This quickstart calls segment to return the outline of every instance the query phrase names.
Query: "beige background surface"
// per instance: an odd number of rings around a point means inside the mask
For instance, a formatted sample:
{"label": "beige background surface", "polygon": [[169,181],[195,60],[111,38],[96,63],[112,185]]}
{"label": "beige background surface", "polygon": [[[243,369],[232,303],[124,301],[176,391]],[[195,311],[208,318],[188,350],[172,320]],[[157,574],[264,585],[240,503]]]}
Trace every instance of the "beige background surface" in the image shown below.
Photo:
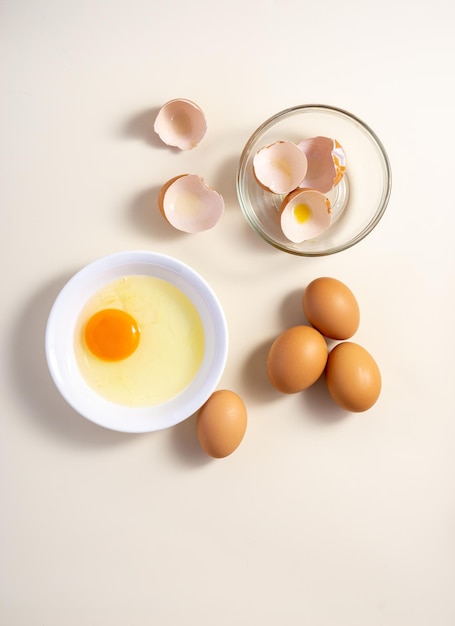
{"label": "beige background surface", "polygon": [[[453,172],[454,168],[453,9],[449,0],[414,5],[388,0],[380,3],[280,0],[215,3],[207,1],[5,0],[0,4],[1,248],[2,267],[0,469],[0,622],[6,626],[156,625],[417,626],[452,626],[455,622],[455,453],[454,349],[455,279]],[[129,249],[160,250],[186,261],[208,280],[225,308],[230,332],[230,352],[221,385],[241,393],[249,410],[249,427],[242,446],[229,458],[214,462],[203,455],[196,441],[194,416],[174,429],[147,435],[126,435],[103,430],[80,417],[63,402],[49,378],[43,349],[44,329],[51,304],[68,278],[81,267],[106,254]],[[243,144],[261,122],[282,108],[305,103],[329,104],[349,110],[373,127],[387,148],[393,171],[393,191],[386,215],[370,236],[352,249],[328,258],[300,259],[271,249],[247,226],[236,200],[235,172]],[[333,408],[320,384],[304,395],[284,397],[271,390],[263,365],[270,341],[284,328],[301,320],[299,300],[305,284],[323,274],[344,280],[357,295],[363,319],[356,337],[376,358],[383,372],[383,394],[375,407],[363,415],[349,415]],[[226,197],[226,213],[213,231],[187,237],[167,227],[155,208],[158,189],[166,179],[188,170],[202,175]],[[202,144],[193,152],[177,154],[161,146],[151,130],[157,107],[173,97],[188,97],[202,105],[210,127]]]}

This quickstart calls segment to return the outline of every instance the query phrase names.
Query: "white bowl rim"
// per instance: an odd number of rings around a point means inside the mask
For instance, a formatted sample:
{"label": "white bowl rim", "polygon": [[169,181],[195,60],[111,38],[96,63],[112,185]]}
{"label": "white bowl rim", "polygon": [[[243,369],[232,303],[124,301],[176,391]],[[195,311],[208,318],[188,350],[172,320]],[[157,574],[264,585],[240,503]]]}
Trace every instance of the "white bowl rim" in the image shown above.
{"label": "white bowl rim", "polygon": [[[60,393],[70,406],[86,419],[111,430],[130,433],[152,432],[173,426],[185,420],[197,411],[217,387],[226,364],[228,348],[228,329],[223,309],[214,291],[201,275],[184,262],[160,252],[139,250],[113,253],[93,261],[74,274],[63,287],[51,307],[45,331],[45,352],[49,370],[54,383]],[[90,388],[84,380],[77,365],[74,352],[74,330],[77,319],[84,302],[104,284],[122,276],[133,274],[147,274],[165,279],[181,289],[194,303],[201,317],[206,338],[206,346],[202,365],[191,384],[178,395],[165,403],[148,407],[131,407],[119,405],[106,400]]]}

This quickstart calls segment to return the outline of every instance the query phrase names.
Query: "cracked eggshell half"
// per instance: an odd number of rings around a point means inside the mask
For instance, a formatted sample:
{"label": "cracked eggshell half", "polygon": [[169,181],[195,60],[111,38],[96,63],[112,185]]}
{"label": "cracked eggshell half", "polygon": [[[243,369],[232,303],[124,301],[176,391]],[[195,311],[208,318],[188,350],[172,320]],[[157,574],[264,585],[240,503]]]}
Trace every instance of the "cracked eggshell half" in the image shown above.
{"label": "cracked eggshell half", "polygon": [[277,194],[286,194],[297,188],[304,178],[307,171],[307,158],[303,151],[294,143],[286,140],[280,140],[257,151],[253,159],[253,170],[256,180],[266,189]]}
{"label": "cracked eggshell half", "polygon": [[280,208],[280,224],[284,235],[291,241],[295,243],[300,243],[307,240],[315,238],[328,229],[332,220],[331,204],[329,199],[321,193],[312,189],[296,189],[285,197]]}
{"label": "cracked eggshell half", "polygon": [[195,103],[190,100],[184,99],[175,99],[169,101],[162,106],[157,115],[154,124],[154,130],[165,144],[171,146],[176,147],[182,150],[188,150],[197,146],[205,135],[207,128],[205,116],[201,108]]}
{"label": "cracked eggshell half", "polygon": [[298,186],[305,188],[311,188],[324,193],[328,192],[339,183],[343,176],[346,169],[346,156],[339,142],[334,139],[321,136],[306,138],[297,144],[307,157],[308,167],[305,177]]}
{"label": "cracked eggshell half", "polygon": [[159,209],[168,223],[178,230],[189,233],[195,233],[207,230],[214,227],[224,212],[224,201],[223,196],[207,185],[202,177],[194,174],[182,174],[171,179],[162,186],[158,198]]}

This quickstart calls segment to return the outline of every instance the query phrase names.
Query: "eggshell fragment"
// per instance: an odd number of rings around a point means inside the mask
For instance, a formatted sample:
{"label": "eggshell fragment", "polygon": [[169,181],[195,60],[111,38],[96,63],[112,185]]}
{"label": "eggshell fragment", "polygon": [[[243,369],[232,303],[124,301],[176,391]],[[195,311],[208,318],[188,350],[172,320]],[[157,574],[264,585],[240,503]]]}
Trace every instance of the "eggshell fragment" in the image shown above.
{"label": "eggshell fragment", "polygon": [[379,398],[382,384],[380,371],[376,362],[367,350],[358,344],[351,342],[343,342],[336,345],[331,351],[328,358],[325,374],[328,391],[335,402],[344,409],[351,412],[364,412],[373,406]]}
{"label": "eggshell fragment", "polygon": [[195,233],[210,229],[219,221],[224,211],[224,201],[223,196],[207,185],[202,177],[192,174],[184,174],[172,178],[163,185],[158,196],[158,206],[164,218],[176,229],[189,233]]}
{"label": "eggshell fragment", "polygon": [[306,325],[299,325],[287,329],[274,340],[269,351],[267,361],[267,372],[271,383],[280,392],[290,394],[300,392],[312,385],[323,373],[328,358],[328,349],[325,339],[316,329]]}
{"label": "eggshell fragment", "polygon": [[330,200],[320,192],[308,189],[296,189],[284,198],[280,208],[280,224],[284,235],[291,241],[295,243],[300,243],[307,240],[315,238],[325,231],[330,225],[332,220],[331,205]]}
{"label": "eggshell fragment", "polygon": [[301,182],[304,178],[307,170],[307,159],[304,153],[293,142],[281,140],[262,148],[255,154],[253,161],[253,169],[255,177],[261,185],[270,191],[277,194],[285,194],[295,189]]}
{"label": "eggshell fragment", "polygon": [[309,323],[317,329],[325,336],[332,339],[343,340],[350,338],[357,331],[360,321],[360,312],[358,303],[352,291],[340,280],[330,277],[320,277],[309,283],[304,291],[302,301],[303,311]]}
{"label": "eggshell fragment", "polygon": [[233,453],[243,440],[247,426],[247,411],[243,400],[233,391],[224,389],[215,391],[198,411],[196,426],[197,435],[201,448],[210,456],[216,458],[223,458]]}
{"label": "eggshell fragment", "polygon": [[305,153],[308,163],[307,173],[299,186],[303,188],[311,188],[323,193],[329,192],[335,185],[339,183],[346,169],[346,157],[343,149],[337,140],[326,137],[319,136],[304,139],[296,145]]}
{"label": "eggshell fragment", "polygon": [[182,150],[192,149],[198,145],[206,133],[207,127],[206,119],[202,110],[198,105],[190,100],[184,99],[173,99],[164,104],[159,111],[154,122],[154,129],[162,141],[167,145],[176,147]]}

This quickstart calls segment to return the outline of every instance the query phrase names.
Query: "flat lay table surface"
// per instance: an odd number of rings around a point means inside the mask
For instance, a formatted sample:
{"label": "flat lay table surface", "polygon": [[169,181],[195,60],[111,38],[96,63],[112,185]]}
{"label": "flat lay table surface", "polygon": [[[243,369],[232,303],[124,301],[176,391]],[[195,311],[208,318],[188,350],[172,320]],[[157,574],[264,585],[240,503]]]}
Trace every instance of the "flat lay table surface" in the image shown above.
{"label": "flat lay table surface", "polygon": [[[129,0],[5,0],[0,3],[0,125],[2,266],[0,468],[0,623],[6,626],[156,625],[241,626],[453,626],[455,622],[455,338],[455,204],[453,194],[455,127],[453,7],[448,0],[411,4],[403,2],[260,0],[227,3]],[[73,274],[99,258],[123,251],[151,251],[173,256],[198,272],[216,293],[224,312],[229,333],[228,357],[217,388],[236,392],[247,406],[248,426],[240,446],[225,459],[210,458],[198,443],[195,413],[175,426],[154,432],[133,434],[110,430],[85,419],[62,398],[49,374],[44,347],[47,319],[56,297]],[[235,186],[241,151],[252,134],[266,119],[287,108],[307,104],[337,107],[366,122],[385,146],[393,176],[387,211],[371,233],[349,249],[325,256],[301,257],[274,248],[255,232],[242,213]],[[282,394],[270,384],[265,366],[271,342],[286,328],[304,323],[301,301],[305,287],[315,278],[329,276],[343,281],[357,297],[361,316],[355,339],[373,355],[381,371],[382,389],[376,404],[362,413],[344,411],[330,400],[322,379],[304,393]],[[166,181],[185,172],[199,175],[225,199],[224,213],[214,227],[194,234],[180,232],[164,220],[157,205],[159,191]],[[177,97],[197,102],[207,119],[207,132],[198,146],[188,151],[166,147],[153,130],[159,107]]]}

